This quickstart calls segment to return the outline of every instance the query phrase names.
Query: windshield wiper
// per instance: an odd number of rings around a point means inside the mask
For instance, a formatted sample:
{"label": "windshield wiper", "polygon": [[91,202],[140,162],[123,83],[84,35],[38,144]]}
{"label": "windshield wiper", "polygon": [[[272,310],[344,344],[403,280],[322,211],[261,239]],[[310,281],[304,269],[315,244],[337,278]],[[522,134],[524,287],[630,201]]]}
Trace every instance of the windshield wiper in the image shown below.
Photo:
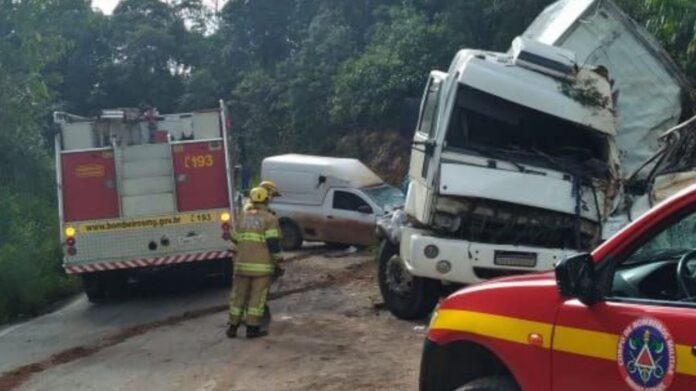
{"label": "windshield wiper", "polygon": [[514,166],[521,172],[525,172],[526,168],[522,165],[514,161],[510,160],[491,150],[479,147],[472,145],[470,145],[465,148],[471,150],[482,155],[482,156],[506,162]]}

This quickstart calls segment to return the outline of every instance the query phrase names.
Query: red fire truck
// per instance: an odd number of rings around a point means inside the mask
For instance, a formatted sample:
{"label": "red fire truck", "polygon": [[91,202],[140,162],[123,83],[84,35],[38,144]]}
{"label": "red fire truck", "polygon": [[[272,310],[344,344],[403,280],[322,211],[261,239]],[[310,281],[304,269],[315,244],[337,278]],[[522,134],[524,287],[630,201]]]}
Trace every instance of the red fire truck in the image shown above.
{"label": "red fire truck", "polygon": [[144,110],[130,109],[103,110],[97,117],[87,118],[59,112],[53,115],[59,127],[55,140],[59,210],[65,269],[68,274],[81,274],[86,293],[91,301],[100,299],[119,288],[138,272],[150,271],[182,264],[208,266],[221,272],[230,273],[228,245],[233,207],[233,175],[229,123],[225,107],[222,101],[219,109],[162,115],[153,109]]}
{"label": "red fire truck", "polygon": [[503,391],[582,390],[638,390],[642,391],[679,390],[696,390],[696,186],[687,189],[660,204],[614,236],[591,253],[577,255],[560,262],[554,272],[498,279],[459,291],[442,302],[432,318],[421,364],[421,390]]}

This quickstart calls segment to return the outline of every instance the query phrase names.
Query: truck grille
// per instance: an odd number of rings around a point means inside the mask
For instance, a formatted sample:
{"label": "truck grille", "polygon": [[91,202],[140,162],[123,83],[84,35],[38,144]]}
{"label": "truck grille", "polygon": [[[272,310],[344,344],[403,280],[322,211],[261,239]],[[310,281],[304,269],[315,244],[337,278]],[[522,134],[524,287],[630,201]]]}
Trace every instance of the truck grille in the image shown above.
{"label": "truck grille", "polygon": [[537,208],[497,201],[478,199],[456,199],[462,223],[456,234],[459,238],[471,241],[498,244],[533,246],[552,248],[562,248],[580,250],[588,250],[596,245],[600,236],[599,225],[590,221],[582,219],[578,220],[575,216]]}

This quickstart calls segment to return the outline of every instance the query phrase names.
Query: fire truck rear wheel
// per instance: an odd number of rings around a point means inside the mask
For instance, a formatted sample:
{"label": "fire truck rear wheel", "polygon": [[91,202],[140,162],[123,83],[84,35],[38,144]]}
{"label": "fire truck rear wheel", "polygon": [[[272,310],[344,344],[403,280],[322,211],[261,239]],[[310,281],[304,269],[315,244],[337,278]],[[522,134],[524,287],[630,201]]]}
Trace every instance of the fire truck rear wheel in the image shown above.
{"label": "fire truck rear wheel", "polygon": [[298,225],[293,221],[289,219],[281,219],[279,222],[280,227],[282,236],[281,241],[281,245],[284,251],[288,251],[297,250],[302,247],[303,241],[302,233]]}
{"label": "fire truck rear wheel", "polygon": [[378,279],[380,290],[386,306],[392,314],[401,319],[410,320],[423,318],[429,315],[435,307],[439,298],[439,281],[413,276],[407,271],[398,253],[398,247],[384,239],[380,245],[379,256],[379,266]]}
{"label": "fire truck rear wheel", "polygon": [[507,376],[493,376],[476,379],[461,387],[456,389],[455,391],[519,391],[519,387],[515,384],[514,380]]}
{"label": "fire truck rear wheel", "polygon": [[98,273],[91,273],[82,275],[82,279],[83,287],[84,291],[88,298],[90,302],[94,303],[99,302],[105,299],[107,295],[106,288],[103,279]]}

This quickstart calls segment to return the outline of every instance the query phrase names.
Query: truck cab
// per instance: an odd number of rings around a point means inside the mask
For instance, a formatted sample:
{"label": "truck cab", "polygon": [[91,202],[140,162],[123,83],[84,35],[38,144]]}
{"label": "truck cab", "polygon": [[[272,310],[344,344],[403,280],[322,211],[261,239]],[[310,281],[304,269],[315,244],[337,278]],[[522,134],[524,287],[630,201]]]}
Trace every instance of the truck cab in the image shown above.
{"label": "truck cab", "polygon": [[620,168],[615,140],[615,124],[610,82],[600,70],[578,67],[571,52],[518,38],[513,55],[463,49],[457,54],[448,72],[432,72],[424,94],[419,122],[414,137],[405,210],[409,222],[401,227],[397,243],[385,243],[382,248],[380,282],[387,306],[400,318],[413,318],[427,315],[437,299],[437,280],[471,284],[499,276],[551,269],[555,263],[580,250],[590,248],[601,239],[601,224],[616,195]]}
{"label": "truck cab", "polygon": [[565,259],[551,272],[504,278],[466,288],[452,295],[442,302],[432,317],[422,358],[420,390],[512,391],[517,390],[696,390],[696,336],[693,332],[696,322],[696,207],[696,186],[692,186],[663,202],[589,253],[582,253]]}

